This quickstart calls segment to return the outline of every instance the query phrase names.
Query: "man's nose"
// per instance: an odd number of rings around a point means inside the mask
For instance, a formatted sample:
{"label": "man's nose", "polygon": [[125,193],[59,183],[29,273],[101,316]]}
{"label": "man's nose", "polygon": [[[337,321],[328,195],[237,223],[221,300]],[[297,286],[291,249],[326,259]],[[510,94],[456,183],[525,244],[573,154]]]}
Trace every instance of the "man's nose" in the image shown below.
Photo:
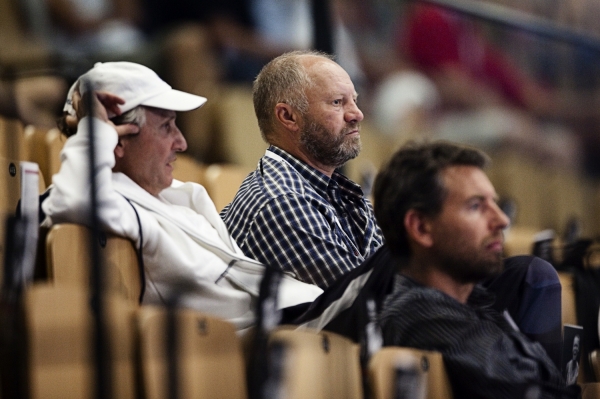
{"label": "man's nose", "polygon": [[177,136],[174,145],[174,150],[178,152],[184,152],[187,148],[188,147],[187,142],[181,131],[177,127]]}
{"label": "man's nose", "polygon": [[492,207],[493,213],[494,213],[493,217],[494,227],[497,228],[503,229],[509,226],[510,222],[510,219],[498,205],[498,204],[494,203]]}
{"label": "man's nose", "polygon": [[361,122],[364,118],[364,116],[362,112],[359,108],[356,102],[352,102],[347,110],[345,115],[346,121],[347,122],[349,123],[354,122]]}

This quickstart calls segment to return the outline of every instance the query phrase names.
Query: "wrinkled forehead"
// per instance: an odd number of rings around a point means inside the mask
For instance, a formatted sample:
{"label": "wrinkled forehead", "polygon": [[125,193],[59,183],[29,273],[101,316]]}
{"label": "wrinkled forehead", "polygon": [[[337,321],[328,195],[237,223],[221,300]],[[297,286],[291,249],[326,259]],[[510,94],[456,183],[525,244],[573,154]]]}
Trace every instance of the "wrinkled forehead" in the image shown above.
{"label": "wrinkled forehead", "polygon": [[336,92],[334,93],[352,96],[357,96],[353,82],[347,72],[340,66],[336,63],[325,58],[318,58],[306,67],[307,73],[309,77],[311,84],[308,91],[313,91],[319,93]]}

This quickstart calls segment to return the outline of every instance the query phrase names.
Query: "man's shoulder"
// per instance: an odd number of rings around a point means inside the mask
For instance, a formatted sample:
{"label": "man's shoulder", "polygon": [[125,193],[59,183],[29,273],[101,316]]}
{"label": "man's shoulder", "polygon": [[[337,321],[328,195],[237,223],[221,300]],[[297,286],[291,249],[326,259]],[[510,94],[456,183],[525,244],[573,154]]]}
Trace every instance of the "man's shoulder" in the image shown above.
{"label": "man's shoulder", "polygon": [[433,316],[440,317],[447,313],[453,315],[457,315],[464,312],[470,312],[468,307],[451,298],[445,294],[438,290],[418,284],[406,277],[398,274],[395,278],[393,291],[388,296],[384,302],[381,315],[382,319],[398,317],[399,314],[407,321],[414,319],[428,319]]}
{"label": "man's shoulder", "polygon": [[[273,208],[278,209],[284,207],[283,203],[288,203],[291,198],[299,198],[302,194],[298,192],[298,187],[294,183],[294,179],[290,171],[286,170],[280,170],[272,165],[268,164],[263,156],[256,170],[249,175],[242,183],[232,202],[220,213],[222,217],[230,229],[242,222],[245,224],[252,220],[259,214]],[[284,208],[288,208],[292,205],[287,204]]]}
{"label": "man's shoulder", "polygon": [[260,161],[256,170],[251,174],[240,188],[240,191],[249,192],[253,195],[261,195],[265,200],[286,196],[291,194],[300,195],[305,195],[307,188],[307,184],[304,180],[299,172],[291,166],[284,162],[279,162],[264,156]]}

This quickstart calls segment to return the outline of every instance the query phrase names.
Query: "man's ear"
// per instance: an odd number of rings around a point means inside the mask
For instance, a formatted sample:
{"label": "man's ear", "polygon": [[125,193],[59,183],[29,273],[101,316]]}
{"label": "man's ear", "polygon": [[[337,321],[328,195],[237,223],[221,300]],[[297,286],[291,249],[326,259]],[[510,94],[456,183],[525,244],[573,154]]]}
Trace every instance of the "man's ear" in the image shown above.
{"label": "man's ear", "polygon": [[123,138],[119,138],[117,145],[114,150],[114,152],[116,159],[120,159],[124,157],[125,154],[126,140],[123,140]]}
{"label": "man's ear", "polygon": [[421,212],[411,208],[405,215],[404,220],[404,225],[409,241],[413,241],[414,243],[428,249],[433,245],[433,238],[431,232],[431,226],[430,219]]}
{"label": "man's ear", "polygon": [[289,105],[285,103],[278,103],[275,107],[275,114],[277,121],[283,125],[287,130],[295,132],[299,130],[298,121],[298,113]]}

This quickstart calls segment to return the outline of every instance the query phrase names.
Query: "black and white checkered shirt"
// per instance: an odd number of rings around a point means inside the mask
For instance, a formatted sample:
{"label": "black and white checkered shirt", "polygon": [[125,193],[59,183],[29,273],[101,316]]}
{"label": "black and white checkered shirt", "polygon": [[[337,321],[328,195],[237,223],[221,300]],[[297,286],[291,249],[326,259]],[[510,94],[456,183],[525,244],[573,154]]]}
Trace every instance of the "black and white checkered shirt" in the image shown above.
{"label": "black and white checkered shirt", "polygon": [[371,204],[364,196],[361,187],[336,171],[330,178],[278,148],[271,146],[259,162],[257,169],[246,178],[232,202],[220,213],[233,237],[246,255],[292,274],[298,279],[325,288],[337,279],[357,266],[383,243],[381,232],[375,221]]}

